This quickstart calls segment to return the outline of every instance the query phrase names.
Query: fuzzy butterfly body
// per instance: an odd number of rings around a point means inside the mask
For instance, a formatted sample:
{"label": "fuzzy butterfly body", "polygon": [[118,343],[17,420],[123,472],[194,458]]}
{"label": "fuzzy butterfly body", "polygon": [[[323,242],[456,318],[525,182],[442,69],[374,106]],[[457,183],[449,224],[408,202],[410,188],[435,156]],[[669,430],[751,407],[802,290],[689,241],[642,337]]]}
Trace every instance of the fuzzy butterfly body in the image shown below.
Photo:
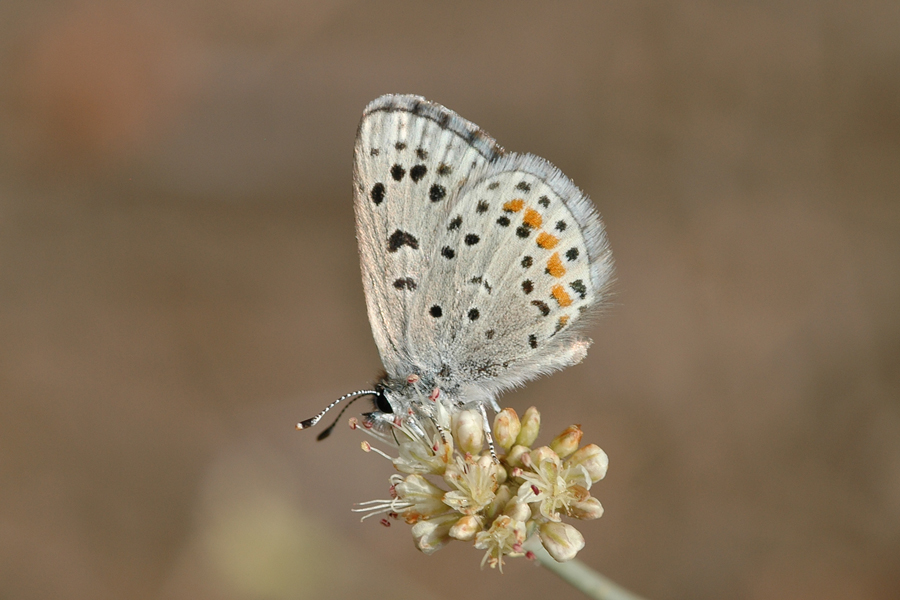
{"label": "fuzzy butterfly body", "polygon": [[581,361],[590,342],[577,334],[587,315],[602,302],[612,271],[612,260],[602,223],[588,197],[554,166],[538,156],[506,152],[480,128],[441,106],[413,95],[385,95],[367,105],[357,133],[354,164],[354,198],[361,266],[369,319],[386,374],[376,390],[380,397],[373,420],[384,413],[407,414],[437,400],[450,409],[491,406],[497,411],[495,396],[505,389]]}

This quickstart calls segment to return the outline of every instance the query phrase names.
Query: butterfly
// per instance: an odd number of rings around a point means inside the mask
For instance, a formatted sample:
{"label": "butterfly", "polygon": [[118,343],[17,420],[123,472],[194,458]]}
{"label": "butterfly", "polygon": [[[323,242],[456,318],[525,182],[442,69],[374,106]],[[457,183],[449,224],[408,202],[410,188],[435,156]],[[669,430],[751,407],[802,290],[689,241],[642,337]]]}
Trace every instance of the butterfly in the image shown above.
{"label": "butterfly", "polygon": [[452,411],[477,409],[487,425],[486,407],[498,412],[497,395],[537,377],[581,362],[591,342],[578,332],[606,297],[613,270],[612,257],[602,221],[588,197],[554,165],[535,155],[508,152],[479,127],[446,108],[418,96],[389,94],[372,101],[365,109],[357,133],[354,154],[353,186],[357,236],[368,316],[385,371],[372,390],[362,390],[342,396],[317,415],[296,425],[299,430],[316,425],[328,410],[350,397],[373,396],[375,410],[365,414],[365,426],[387,430],[402,419],[434,418],[436,405]]}

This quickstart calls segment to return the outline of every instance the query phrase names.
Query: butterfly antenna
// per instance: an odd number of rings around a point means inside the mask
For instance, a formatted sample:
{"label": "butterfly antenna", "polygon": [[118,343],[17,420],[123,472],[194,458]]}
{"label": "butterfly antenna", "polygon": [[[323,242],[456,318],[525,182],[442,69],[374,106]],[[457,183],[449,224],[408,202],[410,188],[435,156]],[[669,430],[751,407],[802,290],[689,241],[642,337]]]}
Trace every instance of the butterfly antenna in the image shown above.
{"label": "butterfly antenna", "polygon": [[317,441],[321,441],[329,436],[343,415],[346,411],[352,404],[354,402],[360,398],[364,397],[366,395],[361,395],[354,398],[347,403],[343,407],[334,420],[331,425],[321,432],[317,437]]}
{"label": "butterfly antenna", "polygon": [[[354,396],[360,397],[364,395],[376,395],[379,393],[374,390],[360,390],[358,391],[346,394],[337,399],[324,408],[318,415],[309,419],[297,423],[296,429],[301,430],[309,428],[317,424],[328,411],[343,401]],[[324,439],[330,432],[334,425],[333,425],[320,434],[319,439]],[[339,419],[343,411],[338,416]]]}

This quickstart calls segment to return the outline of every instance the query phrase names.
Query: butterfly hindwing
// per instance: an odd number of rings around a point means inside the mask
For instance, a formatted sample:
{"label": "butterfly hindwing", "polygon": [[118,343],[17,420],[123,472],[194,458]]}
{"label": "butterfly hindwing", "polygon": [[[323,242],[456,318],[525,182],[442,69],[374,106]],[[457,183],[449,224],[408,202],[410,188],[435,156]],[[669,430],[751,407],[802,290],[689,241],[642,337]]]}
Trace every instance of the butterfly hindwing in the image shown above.
{"label": "butterfly hindwing", "polygon": [[611,259],[599,217],[584,194],[554,166],[536,156],[509,154],[473,173],[443,225],[436,232],[441,253],[432,261],[432,276],[425,279],[412,313],[428,320],[430,307],[440,305],[443,323],[441,335],[416,327],[409,339],[413,354],[437,353],[453,383],[472,382],[496,391],[580,361],[588,344],[575,335],[584,315],[601,302],[611,271]]}

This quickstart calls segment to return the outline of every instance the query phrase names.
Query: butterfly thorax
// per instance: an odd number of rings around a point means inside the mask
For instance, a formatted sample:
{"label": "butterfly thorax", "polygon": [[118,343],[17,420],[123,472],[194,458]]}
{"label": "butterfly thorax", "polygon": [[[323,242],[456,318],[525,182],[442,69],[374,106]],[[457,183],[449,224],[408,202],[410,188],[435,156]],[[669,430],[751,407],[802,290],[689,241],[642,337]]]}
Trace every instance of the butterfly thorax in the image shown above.
{"label": "butterfly thorax", "polygon": [[466,386],[443,377],[439,374],[411,374],[405,377],[382,376],[374,388],[379,392],[376,401],[377,410],[368,414],[369,422],[374,425],[394,423],[411,418],[416,421],[423,418],[439,421],[438,414],[450,415],[461,410],[472,409],[481,410],[481,407],[488,407],[495,411],[500,411],[495,399],[480,386]]}

